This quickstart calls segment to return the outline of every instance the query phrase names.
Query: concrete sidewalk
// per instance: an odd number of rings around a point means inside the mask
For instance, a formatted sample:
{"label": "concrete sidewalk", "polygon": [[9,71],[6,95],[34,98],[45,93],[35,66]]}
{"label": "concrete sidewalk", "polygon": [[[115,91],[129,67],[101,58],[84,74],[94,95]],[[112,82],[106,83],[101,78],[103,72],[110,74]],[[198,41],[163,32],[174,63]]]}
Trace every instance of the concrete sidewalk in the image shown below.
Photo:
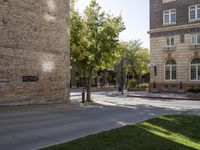
{"label": "concrete sidewalk", "polygon": [[[127,97],[132,97],[145,98],[160,99],[169,99],[184,100],[200,100],[200,97],[188,97],[187,94],[170,93],[152,93],[144,91],[135,91],[137,92],[128,91],[124,90],[124,96]],[[116,91],[112,92],[108,92],[109,94],[107,95],[114,96],[122,96],[122,94],[120,92]]]}
{"label": "concrete sidewalk", "polygon": [[170,99],[185,100],[200,100],[200,97],[188,97],[187,94],[183,94],[171,93],[157,93],[143,92],[139,91],[141,92],[129,92],[125,91],[125,95],[128,97],[136,97],[145,98],[149,98],[164,99]]}
{"label": "concrete sidewalk", "polygon": [[[104,87],[104,85],[101,89],[101,87],[91,87],[91,92],[99,92],[112,91],[116,91],[117,90],[116,87],[112,86],[108,87]],[[83,87],[78,87],[80,88],[72,88],[71,87],[70,92],[82,92],[83,90],[84,89],[86,91]]]}
{"label": "concrete sidewalk", "polygon": [[[169,99],[186,100],[200,100],[200,97],[188,97],[187,94],[170,93],[152,93],[144,91],[139,91],[135,92],[124,90],[124,96],[131,97],[147,98],[164,99]],[[112,87],[107,87],[99,88],[101,87],[96,88],[98,87],[94,87],[90,90],[95,93],[98,92],[106,92],[109,94],[107,95],[114,96],[120,96],[123,95],[119,92],[118,92],[116,88]],[[83,89],[84,88],[74,88],[76,89],[71,89],[71,93],[77,93],[81,94],[81,93]],[[79,97],[80,99],[80,96]]]}

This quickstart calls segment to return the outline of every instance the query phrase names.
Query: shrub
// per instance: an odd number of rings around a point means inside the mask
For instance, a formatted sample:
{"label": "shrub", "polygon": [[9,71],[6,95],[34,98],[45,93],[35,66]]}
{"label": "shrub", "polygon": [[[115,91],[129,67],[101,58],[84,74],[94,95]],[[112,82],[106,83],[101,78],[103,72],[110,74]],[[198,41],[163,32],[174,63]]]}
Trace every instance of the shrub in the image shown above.
{"label": "shrub", "polygon": [[140,84],[140,88],[146,89],[147,87],[148,89],[148,84],[147,84],[143,83],[145,84]]}
{"label": "shrub", "polygon": [[134,80],[130,80],[128,84],[128,87],[133,88],[137,87],[136,86],[136,81]]}
{"label": "shrub", "polygon": [[191,87],[186,91],[189,93],[200,93],[200,88],[198,87],[194,88],[196,87]]}

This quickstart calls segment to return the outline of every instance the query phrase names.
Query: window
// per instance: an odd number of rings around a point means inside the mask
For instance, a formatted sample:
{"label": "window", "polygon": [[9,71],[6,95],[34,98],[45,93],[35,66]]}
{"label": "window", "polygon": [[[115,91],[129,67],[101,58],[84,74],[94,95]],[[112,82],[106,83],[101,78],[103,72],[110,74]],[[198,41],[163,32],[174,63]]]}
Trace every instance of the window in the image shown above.
{"label": "window", "polygon": [[195,80],[200,80],[200,58],[196,58],[192,60],[191,65],[191,80],[197,81]]}
{"label": "window", "polygon": [[174,41],[174,37],[167,37],[165,40],[165,45],[166,47],[170,47],[174,46],[175,42]]}
{"label": "window", "polygon": [[200,44],[200,34],[195,34],[191,36],[191,37],[192,44],[196,45],[194,44]]}
{"label": "window", "polygon": [[176,80],[176,61],[172,59],[171,59],[167,61],[165,65],[165,80]]}
{"label": "window", "polygon": [[175,24],[176,22],[176,10],[174,9],[170,9],[172,10],[165,10],[163,13],[163,23],[164,25],[169,24]]}
{"label": "window", "polygon": [[163,0],[163,3],[169,3],[167,2],[177,1],[175,0]]}
{"label": "window", "polygon": [[196,20],[200,20],[200,4],[196,5],[194,5],[189,7],[189,20],[191,21]]}

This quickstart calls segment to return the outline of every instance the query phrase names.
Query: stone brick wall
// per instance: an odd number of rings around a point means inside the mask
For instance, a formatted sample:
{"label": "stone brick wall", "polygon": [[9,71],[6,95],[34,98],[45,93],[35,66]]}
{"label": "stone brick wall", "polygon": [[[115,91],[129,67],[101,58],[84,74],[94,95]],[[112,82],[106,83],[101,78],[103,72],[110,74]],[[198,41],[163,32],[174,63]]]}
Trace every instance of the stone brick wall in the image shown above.
{"label": "stone brick wall", "polygon": [[[178,25],[190,24],[190,22],[188,22],[188,7],[191,5],[196,4],[200,4],[200,1],[198,0],[178,0],[167,3],[163,3],[163,0],[150,0],[150,29],[163,28],[167,26],[163,26],[163,11],[165,10],[172,9],[176,9],[177,17],[177,21],[176,26]],[[169,25],[171,26],[175,26],[176,25]]]}
{"label": "stone brick wall", "polygon": [[[154,81],[156,84],[156,89],[160,92],[177,92],[180,87],[180,82],[182,82],[183,88],[186,91],[188,87],[193,86],[200,86],[200,81],[191,81],[190,72],[190,66],[192,59],[200,57],[200,49],[198,48],[192,50],[189,48],[191,44],[191,38],[192,34],[200,34],[200,21],[196,20],[195,22],[189,22],[188,13],[190,5],[196,4],[200,4],[200,0],[177,0],[163,4],[163,0],[150,0],[150,44],[151,66],[151,71],[150,92],[154,87]],[[176,62],[176,80],[173,81],[165,80],[165,62],[170,59],[174,59]],[[176,20],[176,24],[172,25],[163,25],[163,11],[169,9],[173,9],[176,8],[176,14],[177,16]],[[167,48],[165,44],[166,37],[174,37],[175,43],[174,47]],[[155,75],[154,64],[156,65],[157,75]]]}
{"label": "stone brick wall", "polygon": [[[188,49],[191,44],[191,33],[189,33],[184,35],[185,41],[184,43],[181,43],[181,35],[174,35],[175,42],[175,46],[173,50],[167,50],[166,52],[165,45],[165,36],[153,37],[152,36],[150,40],[151,58],[151,64],[155,64],[157,69],[157,76],[155,76],[154,69],[152,65],[151,68],[151,80],[150,82],[152,85],[155,80],[159,87],[159,89],[161,89],[166,85],[179,85],[181,81],[182,82],[183,82],[185,88],[194,84],[196,84],[200,85],[200,81],[191,81],[190,78],[190,64],[193,58],[200,57],[200,49],[192,50]],[[176,62],[176,67],[177,79],[174,81],[165,81],[165,62],[169,59],[174,59]]]}
{"label": "stone brick wall", "polygon": [[[0,0],[0,98],[0,106],[7,105],[39,104],[42,103],[56,103],[67,102],[69,99],[69,68],[70,64],[69,57],[69,0]],[[26,78],[26,80],[22,81]]]}

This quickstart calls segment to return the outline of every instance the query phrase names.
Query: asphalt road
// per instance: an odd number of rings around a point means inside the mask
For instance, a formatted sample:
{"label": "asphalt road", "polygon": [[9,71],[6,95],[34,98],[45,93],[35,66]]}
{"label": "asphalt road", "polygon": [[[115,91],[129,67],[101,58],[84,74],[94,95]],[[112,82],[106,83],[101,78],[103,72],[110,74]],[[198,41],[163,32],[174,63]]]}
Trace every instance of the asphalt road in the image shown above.
{"label": "asphalt road", "polygon": [[[106,130],[119,127],[130,123],[137,122],[156,117],[162,115],[168,114],[191,113],[199,114],[200,110],[200,101],[192,101],[170,100],[143,99],[139,98],[135,98],[120,96],[115,96],[115,97],[108,93],[103,92],[93,94],[93,99],[96,104],[90,105],[79,105],[71,107],[54,107],[46,109],[41,109],[37,110],[31,109],[29,111],[3,112],[0,113],[0,150],[28,150],[37,149],[43,147],[68,141],[76,138]],[[73,103],[77,103],[81,100],[77,98],[77,99],[72,100]]]}

